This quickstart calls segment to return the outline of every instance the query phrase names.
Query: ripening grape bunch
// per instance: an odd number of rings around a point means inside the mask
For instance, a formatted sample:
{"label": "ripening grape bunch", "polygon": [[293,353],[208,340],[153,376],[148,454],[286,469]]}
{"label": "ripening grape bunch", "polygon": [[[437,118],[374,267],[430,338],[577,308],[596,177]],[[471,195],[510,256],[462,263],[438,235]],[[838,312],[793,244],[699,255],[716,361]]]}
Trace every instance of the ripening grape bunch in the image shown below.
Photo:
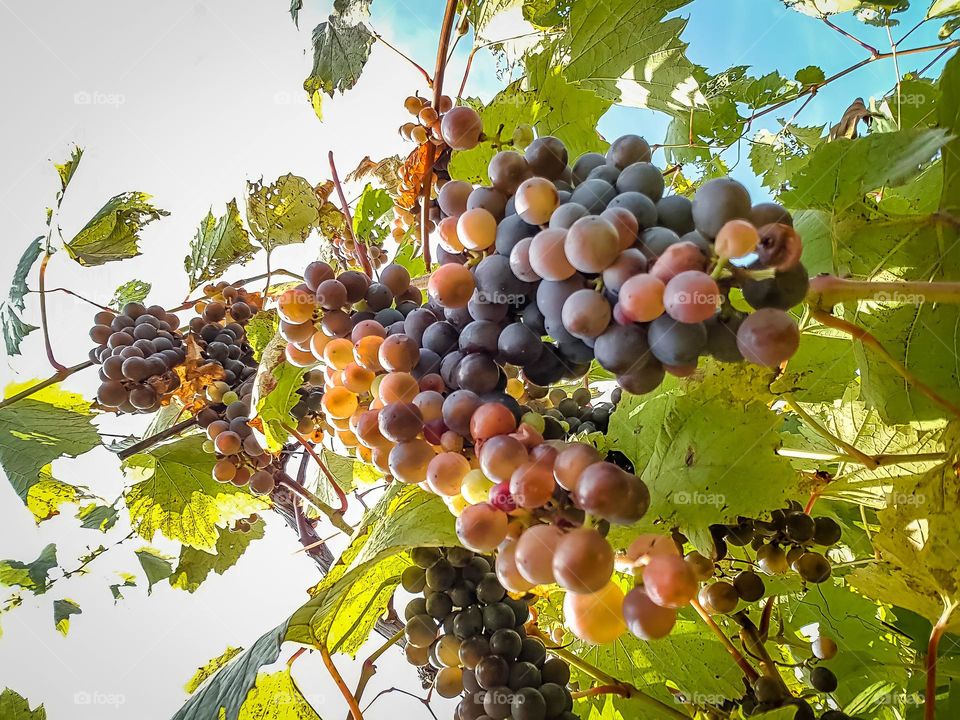
{"label": "ripening grape bunch", "polygon": [[443,698],[461,697],[454,714],[455,720],[555,720],[574,720],[572,695],[569,689],[570,669],[565,661],[551,654],[539,638],[528,635],[525,625],[531,617],[526,599],[510,597],[492,570],[492,559],[461,547],[440,548],[421,547],[411,550],[412,565],[403,572],[401,582],[405,590],[416,595],[405,607],[405,654],[408,661],[418,667],[430,666],[436,673],[433,690]]}
{"label": "ripening grape bunch", "polygon": [[[786,311],[804,298],[809,280],[800,259],[802,244],[787,210],[773,203],[752,204],[747,189],[730,177],[707,181],[691,200],[679,195],[667,195],[662,171],[651,163],[651,148],[643,138],[630,134],[615,141],[606,155],[587,153],[570,166],[564,143],[553,137],[536,138],[522,153],[507,149],[494,156],[487,169],[492,185],[476,187],[462,180],[443,183],[437,196],[441,215],[436,234],[440,266],[431,277],[431,296],[446,307],[461,307],[470,299],[485,305],[485,314],[510,324],[503,329],[500,357],[523,368],[529,382],[543,386],[584,376],[592,360],[615,375],[621,387],[639,395],[657,388],[666,373],[690,375],[703,355],[725,362],[745,361],[776,367],[795,354],[800,340],[797,324]],[[463,124],[459,148],[476,146],[477,117]],[[735,288],[754,312],[738,311],[729,297]],[[466,107],[454,109],[464,116],[474,112]]]}

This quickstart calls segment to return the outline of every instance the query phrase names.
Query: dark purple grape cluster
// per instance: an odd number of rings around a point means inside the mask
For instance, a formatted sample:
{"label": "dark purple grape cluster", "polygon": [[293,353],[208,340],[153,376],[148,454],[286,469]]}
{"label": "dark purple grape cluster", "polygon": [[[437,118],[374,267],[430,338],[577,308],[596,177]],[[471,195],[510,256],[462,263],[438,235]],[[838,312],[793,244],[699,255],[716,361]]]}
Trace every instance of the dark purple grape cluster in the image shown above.
{"label": "dark purple grape cluster", "polygon": [[542,640],[528,635],[525,625],[531,616],[527,600],[510,598],[494,572],[491,558],[461,547],[420,547],[410,551],[414,564],[403,572],[401,582],[405,590],[417,595],[405,608],[405,655],[410,663],[419,667],[430,666],[436,673],[433,689],[443,698],[461,698],[454,715],[455,720],[484,720],[488,718],[520,720],[576,720],[569,688],[570,670],[565,660],[549,654]]}
{"label": "dark purple grape cluster", "polygon": [[235,287],[223,281],[205,286],[204,291],[205,299],[195,303],[194,310],[199,314],[190,320],[188,326],[191,335],[199,347],[203,360],[218,363],[223,369],[223,380],[231,386],[256,374],[257,365],[250,348],[246,343],[245,326],[260,309],[261,303],[259,295],[248,293],[243,287]]}
{"label": "dark purple grape cluster", "polygon": [[179,387],[181,379],[173,369],[186,359],[183,338],[178,329],[179,321],[175,315],[156,305],[148,307],[136,302],[126,304],[120,312],[102,311],[97,313],[90,334],[91,339],[99,345],[90,351],[90,359],[99,364],[101,384],[97,392],[97,401],[105,408],[124,413],[149,413],[158,410],[163,399]]}

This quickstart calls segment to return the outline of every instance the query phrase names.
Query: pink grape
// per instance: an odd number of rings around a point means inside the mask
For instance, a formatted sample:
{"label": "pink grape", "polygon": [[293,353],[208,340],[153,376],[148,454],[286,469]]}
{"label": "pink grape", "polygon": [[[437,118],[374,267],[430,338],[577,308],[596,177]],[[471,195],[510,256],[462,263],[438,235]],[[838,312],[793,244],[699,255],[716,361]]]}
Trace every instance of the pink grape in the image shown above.
{"label": "pink grape", "polygon": [[665,284],[659,279],[651,275],[637,275],[626,281],[622,286],[619,293],[618,304],[625,317],[634,322],[649,322],[664,314],[664,300]]}
{"label": "pink grape", "polygon": [[478,552],[488,552],[494,550],[506,537],[508,526],[508,515],[487,503],[482,503],[475,505],[468,505],[456,520],[456,529],[458,537],[465,546]]}
{"label": "pink grape", "polygon": [[662,607],[653,602],[648,595],[644,588],[638,587],[628,592],[623,602],[623,614],[628,630],[637,637],[646,641],[660,639],[669,635],[676,622],[677,613],[675,609]]}
{"label": "pink grape", "polygon": [[713,316],[720,302],[720,291],[715,281],[705,273],[697,271],[686,271],[677,275],[668,282],[664,291],[664,308],[671,317],[680,322],[689,323],[703,322]]}
{"label": "pink grape", "polygon": [[698,589],[698,582],[688,564],[679,555],[658,555],[651,558],[643,570],[644,589],[651,600],[662,607],[672,608],[676,609],[685,606],[696,596]]}

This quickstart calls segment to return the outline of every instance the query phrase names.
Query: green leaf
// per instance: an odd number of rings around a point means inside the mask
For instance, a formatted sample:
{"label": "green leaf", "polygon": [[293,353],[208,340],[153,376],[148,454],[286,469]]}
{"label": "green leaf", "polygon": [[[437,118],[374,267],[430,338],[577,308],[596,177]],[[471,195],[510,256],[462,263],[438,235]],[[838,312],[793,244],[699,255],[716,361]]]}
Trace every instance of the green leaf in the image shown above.
{"label": "green leaf", "polygon": [[146,546],[134,552],[135,553],[148,580],[148,595],[152,593],[153,586],[162,581],[170,577],[173,573],[173,569],[172,558],[151,547]]}
{"label": "green leaf", "polygon": [[776,394],[790,392],[798,400],[807,402],[830,401],[840,398],[850,383],[856,378],[857,364],[853,346],[848,337],[815,325],[802,330],[799,350],[791,359],[786,371],[773,382],[770,388]]}
{"label": "green leaf", "polygon": [[215,548],[220,534],[218,528],[263,509],[264,503],[241,488],[216,482],[211,476],[216,457],[202,450],[204,435],[191,435],[129,458],[122,465],[127,476],[138,481],[123,493],[133,527],[140,536],[149,541],[158,532],[167,538],[201,550]]}
{"label": "green leaf", "polygon": [[20,354],[20,344],[26,336],[38,328],[23,321],[11,306],[5,302],[0,304],[0,323],[3,329],[5,349],[8,356],[15,356]]}
{"label": "green leaf", "polygon": [[252,349],[254,358],[259,361],[265,349],[269,343],[277,334],[279,327],[279,317],[275,308],[257,312],[245,327],[247,340]]}
{"label": "green leaf", "polygon": [[57,566],[56,545],[51,543],[43,549],[37,559],[30,563],[24,563],[12,560],[6,560],[0,561],[0,585],[13,586],[18,586],[35,594],[42,594],[47,591],[49,571]]}
{"label": "green leaf", "polygon": [[885,185],[897,185],[907,182],[919,172],[921,165],[929,161],[950,139],[947,131],[942,129],[912,130],[875,134],[853,140],[842,138],[821,145],[815,150],[806,166],[791,180],[792,188],[781,195],[781,202],[791,209],[818,209],[842,211],[861,201],[866,193]]}
{"label": "green leaf", "polygon": [[43,252],[44,244],[43,236],[37,238],[28,245],[18,262],[14,272],[9,293],[9,303],[14,307],[22,311],[26,308],[24,299],[28,291],[26,278],[36,261]]}
{"label": "green leaf", "polygon": [[[651,505],[642,527],[659,520],[669,527],[677,526],[701,552],[712,550],[712,541],[707,528],[710,524],[731,522],[738,516],[756,517],[798,495],[796,474],[787,460],[777,455],[782,418],[768,408],[764,398],[770,378],[767,370],[730,365],[708,365],[706,379],[683,382],[683,392],[665,391],[648,398],[625,394],[610,420],[608,436],[612,446],[628,456],[651,492]],[[643,530],[638,527],[610,533],[613,538],[620,541],[625,533]],[[738,417],[734,425],[728,421],[731,416]]]}
{"label": "green leaf", "polygon": [[288,173],[272,184],[264,185],[262,181],[247,183],[247,220],[254,238],[268,252],[279,246],[304,242],[319,223],[321,203],[313,187],[304,178]]}
{"label": "green leaf", "polygon": [[228,646],[224,653],[212,659],[198,669],[185,685],[184,690],[189,694],[194,693],[205,681],[216,673],[241,652],[243,648]]}
{"label": "green leaf", "polygon": [[51,466],[49,465],[41,469],[38,481],[29,488],[25,503],[33,515],[36,523],[38,524],[60,514],[59,508],[63,505],[69,503],[75,503],[81,499],[87,497],[83,489],[56,479],[52,475]]}
{"label": "green leaf", "polygon": [[817,17],[848,12],[858,9],[865,4],[859,0],[783,0],[784,4],[789,8],[796,10],[806,15]]}
{"label": "green leaf", "polygon": [[303,0],[291,0],[289,12],[296,26],[299,27],[299,12],[303,6]]}
{"label": "green leaf", "polygon": [[516,81],[494,96],[489,103],[479,109],[484,133],[488,139],[484,140],[471,150],[453,152],[448,170],[453,178],[477,184],[490,184],[487,169],[489,162],[498,151],[498,143],[502,140],[510,140],[517,126],[523,124],[532,124],[535,120],[534,94],[521,89],[522,81]]}
{"label": "green leaf", "polygon": [[94,529],[104,532],[109,531],[115,524],[119,516],[119,514],[115,507],[95,504],[90,504],[80,508],[77,514],[77,518],[81,520],[81,527],[87,529]]}
{"label": "green leaf", "polygon": [[536,27],[546,29],[555,27],[566,22],[569,17],[573,0],[523,0],[523,18]]}
{"label": "green leaf", "polygon": [[247,549],[250,543],[263,538],[265,525],[264,520],[260,519],[252,524],[249,532],[231,531],[221,532],[214,552],[210,553],[185,546],[181,550],[178,564],[170,580],[171,586],[192,593],[196,591],[212,572],[221,575],[236,563]]}
{"label": "green leaf", "polygon": [[76,602],[70,599],[64,598],[65,599],[55,600],[53,604],[54,620],[56,629],[64,636],[68,635],[70,624],[70,616],[82,614],[82,610]]}
{"label": "green leaf", "polygon": [[795,80],[805,87],[822,84],[826,78],[824,71],[819,66],[811,65],[797,71],[795,75]]}
{"label": "green leaf", "polygon": [[[956,517],[959,511],[960,485],[952,462],[946,462],[912,481],[898,485],[893,503],[877,513],[881,529],[873,537],[881,561],[855,570],[848,579],[853,587],[869,597],[916,612],[932,622],[937,622],[944,611],[945,603],[960,603],[960,568],[955,560],[955,549],[960,541]],[[948,631],[955,632],[960,628],[960,613],[954,613],[945,623]]]}
{"label": "green leaf", "polygon": [[[302,694],[291,676],[289,666],[274,673],[262,673],[257,676],[255,684],[246,697],[240,710],[239,720],[320,720],[319,716]],[[321,697],[318,704],[325,705]]]}
{"label": "green leaf", "polygon": [[946,20],[938,31],[938,37],[941,39],[946,39],[955,33],[960,27],[960,16]]}
{"label": "green leaf", "polygon": [[60,178],[61,186],[59,197],[63,196],[78,167],[84,151],[78,146],[74,146],[69,159],[64,164],[55,164],[54,166]]}
{"label": "green leaf", "polygon": [[351,543],[314,591],[314,597],[292,615],[286,639],[312,645],[318,643],[326,645],[331,651],[355,655],[366,640],[398,584],[401,572],[411,564],[405,553],[409,548],[419,546],[448,546],[457,542],[453,519],[442,500],[413,486],[393,483],[377,505],[366,514],[363,526],[356,532]]}
{"label": "green leaf", "polygon": [[243,703],[250,689],[254,687],[259,669],[264,666],[276,662],[280,654],[280,648],[287,631],[288,622],[285,622],[261,636],[248,650],[244,651],[219,670],[192,695],[178,712],[173,716],[172,720],[208,720],[218,717],[221,709],[225,709],[225,720],[237,720]]}
{"label": "green leaf", "polygon": [[195,289],[207,281],[219,278],[230,266],[247,264],[257,251],[250,241],[250,236],[243,224],[236,200],[228,202],[226,214],[216,220],[211,210],[201,223],[190,245],[190,253],[184,258],[184,265],[189,279],[190,289]]}
{"label": "green leaf", "polygon": [[[52,385],[10,406],[0,409],[0,464],[17,494],[25,501],[31,487],[38,482],[43,468],[62,456],[76,457],[98,446],[100,438],[90,420],[89,404],[80,395],[60,390],[58,385]],[[7,397],[37,382],[7,386]]]}
{"label": "green leaf", "polygon": [[775,192],[786,189],[792,180],[810,161],[810,153],[820,143],[824,125],[807,128],[792,126],[775,133],[762,129],[757,132],[750,145],[749,155],[752,169],[756,175],[760,176],[763,185]]}
{"label": "green leaf", "polygon": [[412,278],[421,277],[426,274],[426,265],[422,253],[416,254],[416,249],[412,240],[402,243],[392,261],[394,264],[398,264],[407,269]]}
{"label": "green leaf", "polygon": [[115,603],[124,598],[120,588],[132,587],[136,587],[136,579],[134,575],[122,572],[118,572],[117,574],[120,578],[120,582],[109,585],[109,587]]}
{"label": "green leaf", "polygon": [[121,309],[128,303],[136,302],[141,303],[146,299],[152,287],[151,283],[135,279],[127,282],[119,286],[115,291],[112,298],[109,303],[109,306],[116,309]]}
{"label": "green leaf", "polygon": [[939,123],[941,127],[949,130],[954,137],[942,150],[944,173],[943,188],[940,207],[943,211],[960,216],[960,54],[955,53],[946,65],[940,81],[941,100],[939,106]]}
{"label": "green leaf", "polygon": [[890,130],[917,128],[928,128],[937,124],[940,105],[940,88],[929,79],[906,76],[901,82],[899,92],[895,91],[886,98],[884,108],[889,114],[892,121]]}
{"label": "green leaf", "polygon": [[140,255],[139,234],[144,226],[170,213],[154,207],[150,201],[151,195],[139,192],[128,192],[112,198],[70,242],[65,243],[65,248],[72,259],[85,266],[96,266]]}
{"label": "green leaf", "polygon": [[926,18],[934,18],[943,17],[960,13],[960,0],[933,0],[926,14]]}
{"label": "green leaf", "polygon": [[393,210],[394,203],[389,193],[382,189],[374,189],[371,184],[367,184],[356,205],[353,215],[353,228],[355,236],[359,239],[368,243],[378,244],[389,234],[389,224],[379,224],[384,215]]}
{"label": "green leaf", "polygon": [[469,4],[466,10],[469,21],[478,37],[482,37],[484,30],[491,21],[498,15],[509,10],[520,6],[522,0],[479,0]]}
{"label": "green leaf", "polygon": [[289,432],[282,426],[291,423],[290,412],[299,400],[298,389],[302,386],[305,370],[288,364],[282,355],[285,342],[277,336],[279,340],[272,343],[264,353],[266,359],[261,362],[256,384],[255,405],[257,416],[263,423],[263,430],[268,448],[272,453],[280,450],[289,437]]}
{"label": "green leaf", "polygon": [[311,73],[304,82],[304,88],[310,98],[322,92],[332,97],[335,91],[343,92],[354,87],[360,76],[369,56],[374,37],[364,23],[351,24],[336,15],[331,15],[328,20],[317,25],[313,32],[314,63]]}
{"label": "green leaf", "polygon": [[42,704],[31,711],[27,700],[11,689],[5,688],[0,695],[0,716],[5,720],[47,720],[46,712]]}

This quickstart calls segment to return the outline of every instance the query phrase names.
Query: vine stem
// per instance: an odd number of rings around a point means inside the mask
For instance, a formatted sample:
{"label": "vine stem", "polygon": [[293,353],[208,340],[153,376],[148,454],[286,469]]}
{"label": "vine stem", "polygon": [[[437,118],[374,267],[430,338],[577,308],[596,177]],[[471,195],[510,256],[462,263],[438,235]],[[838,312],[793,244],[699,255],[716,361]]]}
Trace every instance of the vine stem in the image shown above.
{"label": "vine stem", "polygon": [[599,685],[584,691],[571,693],[574,699],[578,699],[603,695],[608,694],[618,695],[622,697],[630,697],[629,690],[619,685]]}
{"label": "vine stem", "polygon": [[[915,454],[882,454],[869,456],[873,462],[872,466],[876,467],[909,463],[916,463],[941,461],[947,458],[947,453],[917,453]],[[851,455],[839,453],[816,452],[790,448],[779,448],[777,454],[786,457],[828,462],[861,463],[860,459]]]}
{"label": "vine stem", "polygon": [[875,459],[835,435],[805,410],[800,405],[790,394],[783,394],[782,397],[790,409],[799,416],[804,423],[822,437],[843,450],[861,464],[872,469],[878,467]]}
{"label": "vine stem", "polygon": [[[433,107],[439,113],[440,103],[443,93],[443,88],[449,45],[455,22],[458,0],[447,0],[445,11],[441,27],[433,84]],[[425,170],[421,191],[421,209],[420,225],[422,250],[427,272],[431,270],[431,259],[429,239],[430,204],[433,180],[433,171],[437,156],[437,146],[430,142],[427,147]]]}
{"label": "vine stem", "polygon": [[849,280],[830,275],[821,275],[810,279],[810,288],[805,300],[814,310],[829,310],[838,304],[861,300],[907,304],[938,303],[960,304],[960,282],[892,281],[886,282]]}
{"label": "vine stem", "polygon": [[932,401],[960,418],[960,408],[940,396],[888,352],[879,341],[868,331],[849,321],[839,318],[821,310],[814,310],[812,314],[813,319],[828,327],[836,329],[848,334],[865,345],[871,348],[905,380],[916,388],[915,389]]}
{"label": "vine stem", "polygon": [[[888,52],[886,53],[877,53],[845,69],[838,72],[821,82],[813,85],[794,96],[790,98],[774,104],[758,112],[752,114],[749,119],[750,124],[755,119],[773,112],[807,95],[817,92],[823,87],[840,79],[871,63],[881,60],[893,58],[894,53]],[[938,50],[947,50],[951,48],[960,47],[960,40],[952,41],[897,51],[898,56],[902,56]]]}
{"label": "vine stem", "polygon": [[60,373],[68,369],[56,360],[52,350],[47,319],[46,304],[45,273],[51,255],[49,244],[49,236],[48,234],[44,257],[41,262],[39,270],[39,282],[40,304],[41,323],[46,353],[48,361],[53,368]]}
{"label": "vine stem", "polygon": [[938,647],[951,616],[958,604],[945,600],[943,612],[937,622],[933,627],[930,634],[926,658],[926,674],[924,712],[924,720],[934,720],[936,707],[936,678]]}
{"label": "vine stem", "polygon": [[333,151],[328,151],[328,159],[332,175],[333,182],[341,203],[344,216],[346,221],[345,225],[349,236],[357,249],[359,258],[363,271],[369,278],[373,279],[373,273],[367,250],[366,244],[357,238],[353,230],[353,222],[348,202],[343,189],[335,163]]}
{"label": "vine stem", "polygon": [[374,37],[405,60],[422,75],[428,87],[432,86],[433,81],[425,69],[410,57],[389,42],[378,32],[368,25],[368,26]]}
{"label": "vine stem", "polygon": [[197,424],[198,420],[196,415],[173,425],[155,434],[142,439],[136,443],[118,453],[119,460],[125,460],[142,451],[148,449],[165,440],[181,433],[185,430]]}
{"label": "vine stem", "polygon": [[[61,292],[70,295],[99,309],[105,311],[114,312],[113,308],[102,305],[75,292],[66,288],[60,287],[55,288],[50,288],[43,291],[42,292],[48,294],[56,292]],[[32,292],[41,293],[41,290],[31,291]]]}
{"label": "vine stem", "polygon": [[328,517],[336,528],[345,534],[351,536],[353,532],[353,528],[344,520],[342,514],[328,505],[298,482],[285,473],[278,478],[278,483]]}
{"label": "vine stem", "polygon": [[[401,630],[392,636],[382,645],[368,657],[362,663],[361,673],[354,696],[356,702],[359,703],[367,685],[372,677],[376,674],[377,670],[375,663],[388,649],[399,642],[404,637],[405,631]],[[351,720],[348,715],[347,720]]]}
{"label": "vine stem", "polygon": [[350,709],[350,713],[354,720],[363,720],[362,712],[356,700],[353,695],[349,690],[345,682],[336,667],[325,644],[319,643],[318,648],[323,660],[324,664],[347,703]]}
{"label": "vine stem", "polygon": [[719,639],[751,684],[757,680],[760,676],[743,655],[734,645],[696,598],[690,600],[690,604],[703,620]]}
{"label": "vine stem", "polygon": [[281,427],[293,436],[301,445],[304,449],[315,461],[325,476],[337,495],[340,502],[340,506],[339,511],[341,514],[346,512],[348,508],[348,502],[344,492],[331,472],[320,457],[306,439],[296,430],[285,423],[281,423]]}
{"label": "vine stem", "polygon": [[9,397],[0,402],[0,409],[7,407],[23,399],[27,398],[48,387],[61,381],[82,370],[94,365],[93,361],[88,360],[78,364],[58,371],[48,378]]}
{"label": "vine stem", "polygon": [[565,660],[568,664],[572,665],[600,682],[603,686],[621,688],[619,695],[647,708],[680,720],[690,720],[689,716],[646,693],[627,682],[621,681],[602,671],[573,653],[562,647],[552,647],[552,641],[543,634],[535,625],[529,631],[550,647],[550,652]]}
{"label": "vine stem", "polygon": [[854,42],[873,56],[877,55],[879,52],[876,48],[866,43],[842,28],[833,23],[828,16],[825,15],[820,18],[826,25],[840,34]]}

